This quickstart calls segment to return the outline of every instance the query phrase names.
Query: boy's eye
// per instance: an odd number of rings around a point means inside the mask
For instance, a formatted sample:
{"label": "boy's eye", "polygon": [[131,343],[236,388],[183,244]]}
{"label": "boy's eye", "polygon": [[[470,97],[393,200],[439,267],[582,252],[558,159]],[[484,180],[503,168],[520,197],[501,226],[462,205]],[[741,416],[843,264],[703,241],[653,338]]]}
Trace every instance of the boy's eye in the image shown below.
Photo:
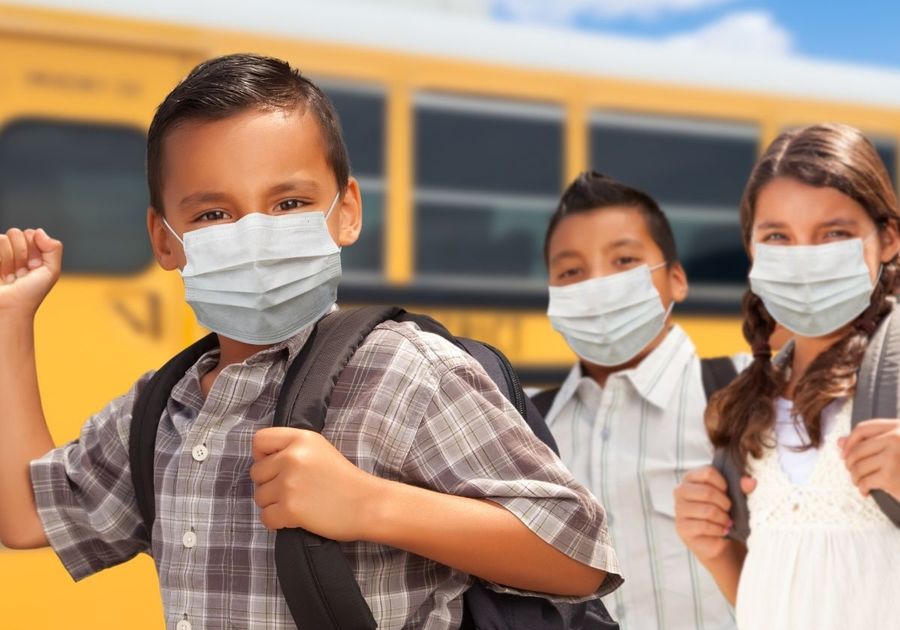
{"label": "boy's eye", "polygon": [[307,203],[298,199],[289,199],[282,201],[277,204],[277,209],[281,211],[290,211],[300,209],[305,207]]}
{"label": "boy's eye", "polygon": [[615,266],[620,267],[632,265],[641,261],[638,258],[630,256],[622,256],[617,258],[616,258],[614,262]]}
{"label": "boy's eye", "polygon": [[852,238],[854,235],[849,232],[845,230],[839,229],[834,229],[828,231],[825,235],[825,239],[832,240],[839,240],[843,239]]}
{"label": "boy's eye", "polygon": [[200,215],[197,219],[199,221],[219,221],[224,219],[228,217],[226,212],[222,210],[210,210]]}
{"label": "boy's eye", "polygon": [[558,279],[563,279],[570,278],[576,276],[580,272],[580,268],[572,268],[561,271],[557,276]]}
{"label": "boy's eye", "polygon": [[787,236],[785,234],[778,232],[772,232],[767,234],[762,238],[762,242],[785,241],[787,240]]}

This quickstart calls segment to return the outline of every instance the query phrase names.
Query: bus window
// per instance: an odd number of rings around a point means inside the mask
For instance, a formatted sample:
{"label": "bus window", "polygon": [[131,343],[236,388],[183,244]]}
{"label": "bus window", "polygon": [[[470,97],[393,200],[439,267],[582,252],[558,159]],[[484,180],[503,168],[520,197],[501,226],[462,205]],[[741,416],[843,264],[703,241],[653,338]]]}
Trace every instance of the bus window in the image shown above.
{"label": "bus window", "polygon": [[736,309],[745,286],[748,263],[740,238],[738,210],[743,189],[757,157],[759,134],[756,127],[749,125],[664,118],[614,113],[596,113],[591,120],[591,161],[593,168],[649,193],[659,202],[671,221],[681,259],[692,285],[687,308],[715,308]]}
{"label": "bus window", "polygon": [[563,113],[556,107],[421,93],[416,99],[415,122],[415,184],[417,277],[449,287],[458,282],[461,288],[497,285],[513,289],[540,290],[544,289],[543,240],[547,222],[557,202],[562,172],[563,136]]}
{"label": "bus window", "polygon": [[145,173],[145,136],[135,128],[121,126],[100,125],[33,119],[23,119],[11,123],[0,131],[0,231],[15,227],[42,227],[66,244],[65,272],[116,275],[134,274],[146,268],[152,260],[146,229],[147,191]]}
{"label": "bus window", "polygon": [[382,277],[383,257],[383,227],[385,196],[385,97],[377,88],[329,82],[327,79],[320,83],[338,112],[351,163],[351,172],[360,184],[364,207],[363,222],[364,227],[357,242],[342,251],[342,265],[348,282],[377,280]]}

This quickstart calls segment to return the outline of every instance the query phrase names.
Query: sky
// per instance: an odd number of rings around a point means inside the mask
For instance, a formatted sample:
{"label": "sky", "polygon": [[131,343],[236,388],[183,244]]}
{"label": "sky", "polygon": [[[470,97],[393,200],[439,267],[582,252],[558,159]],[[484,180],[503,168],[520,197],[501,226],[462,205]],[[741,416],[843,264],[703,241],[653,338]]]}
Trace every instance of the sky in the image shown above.
{"label": "sky", "polygon": [[490,0],[489,11],[494,20],[534,23],[597,32],[676,42],[680,45],[706,50],[739,50],[769,55],[789,55],[894,68],[900,68],[900,3],[894,1],[856,0],[852,2],[832,2],[818,0],[759,1],[747,0]]}

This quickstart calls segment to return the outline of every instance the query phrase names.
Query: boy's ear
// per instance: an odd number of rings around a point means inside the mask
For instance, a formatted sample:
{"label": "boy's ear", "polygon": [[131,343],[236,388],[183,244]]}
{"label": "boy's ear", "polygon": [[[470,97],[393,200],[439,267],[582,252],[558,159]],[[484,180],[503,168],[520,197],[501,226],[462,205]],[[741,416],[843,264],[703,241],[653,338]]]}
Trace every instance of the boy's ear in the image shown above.
{"label": "boy's ear", "polygon": [[362,200],[358,181],[353,177],[349,177],[347,188],[335,211],[339,216],[339,223],[337,244],[342,247],[354,244],[357,240],[360,234],[362,226]]}
{"label": "boy's ear", "polygon": [[686,274],[680,262],[673,262],[668,269],[672,298],[675,303],[680,303],[684,302],[688,295],[689,286]]}
{"label": "boy's ear", "polygon": [[886,263],[895,258],[900,252],[900,235],[896,226],[892,224],[887,224],[885,228],[879,231],[879,235],[881,246],[881,262]]}
{"label": "boy's ear", "polygon": [[171,271],[183,265],[184,256],[180,245],[163,223],[162,216],[152,206],[147,209],[147,228],[154,255],[158,263],[164,270]]}

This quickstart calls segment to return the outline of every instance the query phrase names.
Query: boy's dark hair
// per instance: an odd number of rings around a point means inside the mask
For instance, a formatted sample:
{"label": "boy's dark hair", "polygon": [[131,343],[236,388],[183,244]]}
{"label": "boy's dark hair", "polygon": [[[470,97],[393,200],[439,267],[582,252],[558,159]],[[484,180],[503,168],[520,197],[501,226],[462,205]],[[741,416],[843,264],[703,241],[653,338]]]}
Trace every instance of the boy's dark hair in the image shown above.
{"label": "boy's dark hair", "polygon": [[571,215],[616,206],[634,207],[642,214],[651,237],[663,254],[666,264],[671,265],[678,261],[677,251],[674,237],[669,221],[655,200],[646,193],[628,186],[612,178],[595,171],[583,171],[565,190],[548,226],[544,244],[544,253],[545,263],[549,264],[549,245],[553,234],[561,221]]}
{"label": "boy's dark hair", "polygon": [[252,108],[310,111],[318,122],[326,149],[326,158],[333,171],[341,192],[345,192],[350,172],[349,161],[337,114],[329,98],[313,83],[285,61],[269,57],[251,54],[234,54],[211,59],[198,64],[184,80],[173,89],[158,107],[148,132],[147,149],[147,165],[150,202],[157,212],[163,212],[161,193],[162,150],[165,134],[186,121],[210,121],[222,119]]}

